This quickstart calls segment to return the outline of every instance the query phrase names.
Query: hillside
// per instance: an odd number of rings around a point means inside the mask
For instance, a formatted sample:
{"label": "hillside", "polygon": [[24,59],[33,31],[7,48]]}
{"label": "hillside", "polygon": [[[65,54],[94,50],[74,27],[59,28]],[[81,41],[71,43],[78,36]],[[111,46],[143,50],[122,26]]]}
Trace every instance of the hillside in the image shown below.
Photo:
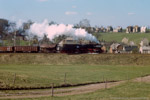
{"label": "hillside", "polygon": [[98,37],[99,40],[104,40],[109,42],[114,41],[121,42],[124,37],[128,38],[130,40],[128,41],[133,41],[138,45],[143,38],[146,38],[150,40],[150,33],[142,33],[144,34],[140,33],[133,33],[129,34],[125,33],[100,33],[100,35]]}

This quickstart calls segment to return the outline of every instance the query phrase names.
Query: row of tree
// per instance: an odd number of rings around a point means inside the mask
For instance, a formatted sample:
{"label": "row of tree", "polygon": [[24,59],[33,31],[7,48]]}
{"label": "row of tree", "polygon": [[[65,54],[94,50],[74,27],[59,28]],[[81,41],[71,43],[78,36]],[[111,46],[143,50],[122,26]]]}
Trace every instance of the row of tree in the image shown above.
{"label": "row of tree", "polygon": [[[57,43],[61,41],[61,40],[66,38],[66,36],[59,36],[57,37],[52,41],[51,42],[45,33],[44,37],[42,39],[35,35],[29,34],[28,29],[29,31],[30,27],[34,22],[33,22],[30,20],[21,24],[20,27],[16,22],[12,22],[6,19],[0,19],[0,45],[26,45],[28,45],[26,44],[31,45],[48,44]],[[90,21],[86,19],[84,19],[80,21],[79,24],[76,24],[75,27],[90,27]],[[48,24],[50,25],[57,24],[56,22],[52,21]]]}

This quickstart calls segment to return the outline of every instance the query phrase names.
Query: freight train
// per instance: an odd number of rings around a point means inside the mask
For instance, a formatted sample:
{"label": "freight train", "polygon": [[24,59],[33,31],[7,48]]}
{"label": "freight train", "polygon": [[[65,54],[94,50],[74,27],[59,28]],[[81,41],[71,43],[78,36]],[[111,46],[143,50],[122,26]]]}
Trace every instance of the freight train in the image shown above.
{"label": "freight train", "polygon": [[74,54],[85,53],[101,53],[105,51],[103,50],[102,49],[102,45],[98,43],[94,43],[87,41],[83,40],[85,41],[74,40],[73,38],[65,38],[67,39],[63,40],[57,44],[46,45],[34,46],[6,46],[0,47],[0,53],[70,53]]}
{"label": "freight train", "polygon": [[69,53],[67,54],[72,53],[76,54],[83,53],[101,53],[104,51],[101,48],[102,46],[98,44],[83,44],[85,45],[79,44],[64,44],[63,46],[59,46],[55,44],[56,45],[40,46],[1,46],[0,49],[0,53]]}

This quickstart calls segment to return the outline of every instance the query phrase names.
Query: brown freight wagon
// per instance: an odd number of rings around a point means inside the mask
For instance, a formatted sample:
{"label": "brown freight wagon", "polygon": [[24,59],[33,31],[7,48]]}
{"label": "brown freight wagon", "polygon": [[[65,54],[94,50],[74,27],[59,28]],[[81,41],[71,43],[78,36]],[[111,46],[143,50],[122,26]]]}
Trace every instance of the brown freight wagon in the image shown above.
{"label": "brown freight wagon", "polygon": [[0,47],[0,53],[4,53],[7,52],[5,53],[13,52],[13,47],[9,46],[4,46],[6,47],[2,46],[4,47]]}
{"label": "brown freight wagon", "polygon": [[44,45],[40,45],[40,52],[45,53],[56,53],[56,44],[49,45],[43,44]]}
{"label": "brown freight wagon", "polygon": [[14,46],[14,52],[18,52],[25,53],[23,52],[30,53],[35,53],[39,52],[39,47],[37,46]]}

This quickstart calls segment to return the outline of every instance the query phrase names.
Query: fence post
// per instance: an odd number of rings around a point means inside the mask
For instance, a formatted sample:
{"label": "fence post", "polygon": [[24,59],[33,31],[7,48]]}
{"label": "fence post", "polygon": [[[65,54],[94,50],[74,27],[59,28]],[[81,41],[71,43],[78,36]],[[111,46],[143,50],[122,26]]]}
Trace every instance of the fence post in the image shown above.
{"label": "fence post", "polygon": [[16,78],[16,72],[14,75],[13,86],[15,86]]}
{"label": "fence post", "polygon": [[53,98],[54,94],[54,83],[52,83],[51,90],[51,95]]}
{"label": "fence post", "polygon": [[66,81],[67,73],[65,73],[64,79],[64,83],[66,86]]}
{"label": "fence post", "polygon": [[141,73],[141,84],[143,80],[142,72]]}
{"label": "fence post", "polygon": [[107,78],[105,81],[105,89],[107,89]]}
{"label": "fence post", "polygon": [[104,75],[103,76],[103,84],[105,82]]}
{"label": "fence post", "polygon": [[127,72],[127,80],[129,83],[129,76]]}

